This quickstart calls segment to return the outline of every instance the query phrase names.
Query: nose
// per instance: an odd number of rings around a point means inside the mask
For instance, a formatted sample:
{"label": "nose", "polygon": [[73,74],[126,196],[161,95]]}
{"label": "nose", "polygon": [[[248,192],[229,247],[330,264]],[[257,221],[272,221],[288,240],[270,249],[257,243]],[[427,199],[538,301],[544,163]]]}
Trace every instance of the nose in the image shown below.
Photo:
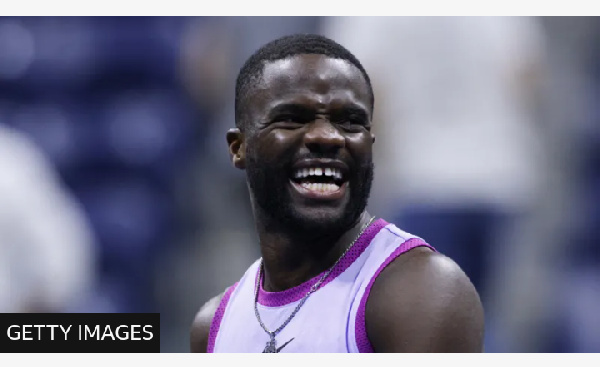
{"label": "nose", "polygon": [[342,148],[345,146],[345,138],[329,121],[318,119],[310,124],[309,129],[304,136],[305,144],[309,149],[309,151],[323,153],[332,152]]}

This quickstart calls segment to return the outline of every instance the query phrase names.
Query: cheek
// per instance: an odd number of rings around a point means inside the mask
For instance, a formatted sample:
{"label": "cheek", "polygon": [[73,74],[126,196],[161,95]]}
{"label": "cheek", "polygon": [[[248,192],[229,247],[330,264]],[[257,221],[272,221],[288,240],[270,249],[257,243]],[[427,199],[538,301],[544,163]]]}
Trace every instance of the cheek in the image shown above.
{"label": "cheek", "polygon": [[299,134],[295,133],[291,130],[276,129],[278,130],[267,131],[258,135],[256,139],[251,143],[256,147],[255,152],[257,156],[259,156],[268,161],[277,161],[283,156],[290,154],[293,154]]}
{"label": "cheek", "polygon": [[346,144],[347,148],[356,159],[363,160],[367,159],[370,160],[372,156],[372,150],[373,142],[371,136],[371,134],[367,132],[368,133],[352,134],[348,134],[346,137]]}

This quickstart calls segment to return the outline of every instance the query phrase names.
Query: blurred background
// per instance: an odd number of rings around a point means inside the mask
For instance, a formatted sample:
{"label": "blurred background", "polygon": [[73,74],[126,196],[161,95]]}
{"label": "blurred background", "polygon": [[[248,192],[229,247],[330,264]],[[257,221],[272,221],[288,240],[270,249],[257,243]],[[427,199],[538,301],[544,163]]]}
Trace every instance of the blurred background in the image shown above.
{"label": "blurred background", "polygon": [[315,32],[331,37],[353,51],[369,72],[375,89],[376,172],[370,211],[423,238],[459,263],[479,290],[486,310],[486,352],[600,352],[600,57],[600,18],[590,17],[265,17],[64,17],[0,17],[0,312],[161,312],[161,352],[188,352],[190,324],[200,305],[239,279],[259,253],[244,175],[230,164],[224,132],[234,125],[233,97],[237,72],[247,57],[264,43],[285,34]]}

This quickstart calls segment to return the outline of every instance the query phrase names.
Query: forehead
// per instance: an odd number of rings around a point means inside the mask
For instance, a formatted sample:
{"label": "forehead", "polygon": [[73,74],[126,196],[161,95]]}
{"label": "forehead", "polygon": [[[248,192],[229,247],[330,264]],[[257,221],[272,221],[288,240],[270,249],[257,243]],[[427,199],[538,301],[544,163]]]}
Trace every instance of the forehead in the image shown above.
{"label": "forehead", "polygon": [[370,93],[368,85],[360,70],[348,61],[321,55],[305,54],[307,55],[298,55],[285,59],[268,62],[264,67],[262,80],[257,87],[253,105],[258,108],[268,108],[281,102],[304,103],[310,104],[327,105],[334,103],[351,103],[362,106],[369,111]]}

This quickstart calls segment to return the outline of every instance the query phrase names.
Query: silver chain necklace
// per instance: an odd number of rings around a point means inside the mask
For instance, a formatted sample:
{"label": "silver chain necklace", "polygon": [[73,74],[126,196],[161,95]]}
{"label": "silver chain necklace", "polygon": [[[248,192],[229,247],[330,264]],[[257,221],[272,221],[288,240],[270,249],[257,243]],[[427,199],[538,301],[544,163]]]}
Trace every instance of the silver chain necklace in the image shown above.
{"label": "silver chain necklace", "polygon": [[275,337],[294,317],[306,301],[311,294],[318,290],[320,286],[339,262],[353,246],[363,233],[373,221],[376,217],[372,217],[363,227],[357,236],[336,261],[327,271],[310,289],[303,297],[288,318],[276,330],[272,331],[268,330],[261,319],[258,309],[258,304],[259,284],[261,277],[261,273],[263,266],[262,257],[259,264],[259,273],[257,277],[255,288],[255,300],[254,304],[255,314],[258,321],[263,330],[269,335],[270,339],[267,343],[263,353],[277,353],[277,343]]}

